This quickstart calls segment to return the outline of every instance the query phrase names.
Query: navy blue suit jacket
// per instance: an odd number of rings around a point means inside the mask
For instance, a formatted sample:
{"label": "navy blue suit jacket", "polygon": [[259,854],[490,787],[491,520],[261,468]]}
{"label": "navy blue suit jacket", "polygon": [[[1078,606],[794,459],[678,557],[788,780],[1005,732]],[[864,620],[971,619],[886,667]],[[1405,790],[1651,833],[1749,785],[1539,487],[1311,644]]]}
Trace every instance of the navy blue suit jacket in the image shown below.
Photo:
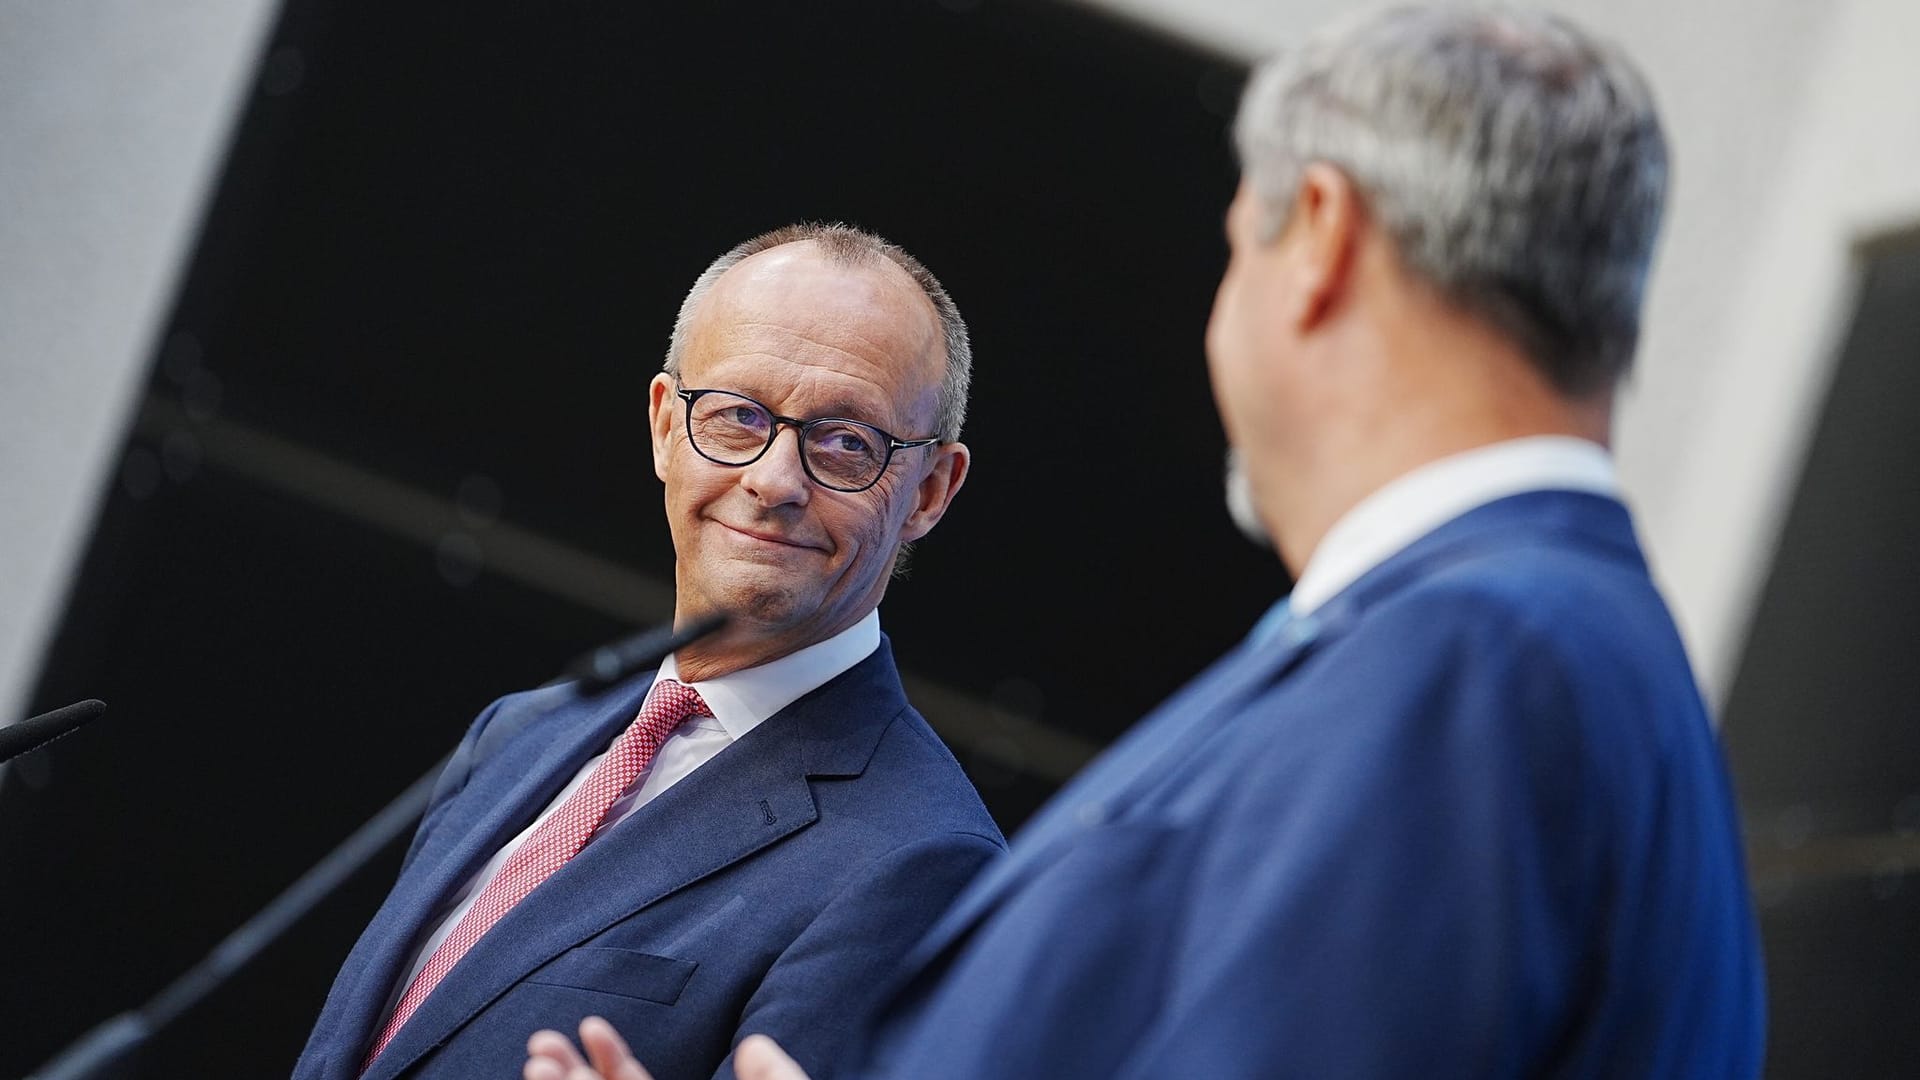
{"label": "navy blue suit jacket", "polygon": [[1762,983],[1740,842],[1723,763],[1681,644],[1617,501],[1581,494],[1537,492],[1496,501],[1444,525],[1269,641],[1247,641],[1167,702],[1057,797],[973,883],[910,957],[870,1048],[873,1074],[904,1077],[1715,1077],[1756,1075],[1762,1050]]}
{"label": "navy blue suit jacket", "polygon": [[[771,718],[596,840],[500,920],[451,971],[377,1059],[367,1080],[407,1077],[510,1078],[519,1076],[529,1035],[546,1026],[571,1033],[585,1015],[611,1019],[660,1080],[731,1075],[731,1047],[749,1032],[767,1032],[835,1072],[887,975],[984,861],[1003,847],[998,831],[953,757],[907,702],[885,639],[873,655]],[[635,716],[654,676],[650,673],[588,698],[566,685],[504,697],[479,716],[444,773],[390,895],[349,956],[294,1072],[302,1080],[355,1078],[390,994],[442,904]]]}

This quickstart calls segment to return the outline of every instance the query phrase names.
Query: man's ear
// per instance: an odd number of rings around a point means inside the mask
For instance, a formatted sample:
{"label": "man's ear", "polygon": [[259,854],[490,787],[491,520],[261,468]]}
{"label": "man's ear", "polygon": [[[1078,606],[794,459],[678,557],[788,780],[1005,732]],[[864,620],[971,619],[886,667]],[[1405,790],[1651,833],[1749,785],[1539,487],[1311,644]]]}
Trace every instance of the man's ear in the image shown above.
{"label": "man's ear", "polygon": [[904,543],[917,541],[931,531],[942,517],[965,481],[970,463],[970,451],[963,442],[939,443],[930,448],[935,456],[931,466],[915,488],[915,505],[903,524],[899,540]]}
{"label": "man's ear", "polygon": [[1364,220],[1364,208],[1358,188],[1344,172],[1324,162],[1310,162],[1303,170],[1285,239],[1291,246],[1294,279],[1289,315],[1297,330],[1309,329],[1323,320],[1347,288]]}
{"label": "man's ear", "polygon": [[653,458],[656,476],[664,482],[666,478],[666,466],[673,424],[679,402],[674,393],[674,379],[663,371],[652,379],[649,389],[649,417]]}

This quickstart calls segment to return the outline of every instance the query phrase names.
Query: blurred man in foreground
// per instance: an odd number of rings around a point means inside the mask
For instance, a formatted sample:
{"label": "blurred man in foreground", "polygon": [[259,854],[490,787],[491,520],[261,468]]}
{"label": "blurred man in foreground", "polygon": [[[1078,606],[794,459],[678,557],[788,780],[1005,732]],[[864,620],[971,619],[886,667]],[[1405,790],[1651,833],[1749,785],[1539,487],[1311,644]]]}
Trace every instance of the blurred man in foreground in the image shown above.
{"label": "blurred man in foreground", "polygon": [[534,1030],[604,1012],[666,1076],[730,1076],[732,1047],[746,1032],[770,1032],[828,1070],[842,1062],[881,980],[1002,840],[957,763],[906,700],[876,613],[900,549],[935,527],[963,483],[970,455],[958,438],[971,366],[964,323],[939,282],[899,247],[845,226],[799,226],[757,237],[722,256],[698,280],[682,306],[664,372],[653,379],[648,407],[652,449],[676,552],[676,623],[726,612],[727,628],[672,655],[662,667],[590,696],[569,684],[508,696],[481,714],[441,780],[393,892],[346,962],[294,1074],[302,1079],[512,1075]]}
{"label": "blurred man in foreground", "polygon": [[[1445,8],[1396,9],[1322,34],[1257,71],[1236,124],[1244,180],[1225,221],[1232,252],[1208,330],[1209,371],[1234,454],[1231,488],[1299,584],[1244,642],[1143,722],[1052,802],[913,950],[876,1022],[862,1075],[893,1077],[1746,1077],[1759,1072],[1763,992],[1739,840],[1722,761],[1679,639],[1643,561],[1606,452],[1616,386],[1629,369],[1668,170],[1665,143],[1647,87],[1619,53],[1552,15]],[[739,1051],[743,1077],[799,1077],[799,1067],[758,1038]],[[531,1043],[527,1080],[581,1064],[557,1034]],[[597,1063],[620,1079],[637,1074],[603,1025],[583,1033]]]}

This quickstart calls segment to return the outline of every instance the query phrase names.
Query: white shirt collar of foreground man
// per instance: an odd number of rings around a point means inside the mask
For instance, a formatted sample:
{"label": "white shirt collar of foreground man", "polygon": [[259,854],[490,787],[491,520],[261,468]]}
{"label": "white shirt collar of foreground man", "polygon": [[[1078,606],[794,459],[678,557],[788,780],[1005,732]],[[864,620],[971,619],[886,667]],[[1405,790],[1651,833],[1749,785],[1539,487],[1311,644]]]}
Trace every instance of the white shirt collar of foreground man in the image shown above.
{"label": "white shirt collar of foreground man", "polygon": [[1289,610],[1294,618],[1310,614],[1365,574],[1435,529],[1472,509],[1508,496],[1530,491],[1565,490],[1617,498],[1619,491],[1614,466],[1606,450],[1593,442],[1566,436],[1537,436],[1504,441],[1445,457],[1404,474],[1369,495],[1338,520],[1309,559],[1290,597]]}
{"label": "white shirt collar of foreground man", "polygon": [[[699,693],[731,740],[738,740],[781,709],[856,665],[878,647],[881,638],[877,607],[852,626],[827,639],[770,662],[708,680],[689,684]],[[670,655],[659,668],[658,679],[678,679],[677,659]]]}

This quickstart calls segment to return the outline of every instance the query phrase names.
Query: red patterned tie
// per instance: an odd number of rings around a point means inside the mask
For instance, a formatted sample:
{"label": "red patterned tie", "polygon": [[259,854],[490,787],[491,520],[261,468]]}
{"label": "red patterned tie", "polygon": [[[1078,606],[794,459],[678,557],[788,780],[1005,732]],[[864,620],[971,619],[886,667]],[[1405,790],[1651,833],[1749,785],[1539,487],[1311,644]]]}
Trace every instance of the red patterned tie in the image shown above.
{"label": "red patterned tie", "polygon": [[529,836],[500,869],[408,987],[360,1070],[364,1073],[440,981],[483,934],[550,875],[582,849],[607,812],[646,767],[670,732],[691,715],[712,715],[696,690],[673,680],[656,681],[635,721],[619,736],[585,782]]}

